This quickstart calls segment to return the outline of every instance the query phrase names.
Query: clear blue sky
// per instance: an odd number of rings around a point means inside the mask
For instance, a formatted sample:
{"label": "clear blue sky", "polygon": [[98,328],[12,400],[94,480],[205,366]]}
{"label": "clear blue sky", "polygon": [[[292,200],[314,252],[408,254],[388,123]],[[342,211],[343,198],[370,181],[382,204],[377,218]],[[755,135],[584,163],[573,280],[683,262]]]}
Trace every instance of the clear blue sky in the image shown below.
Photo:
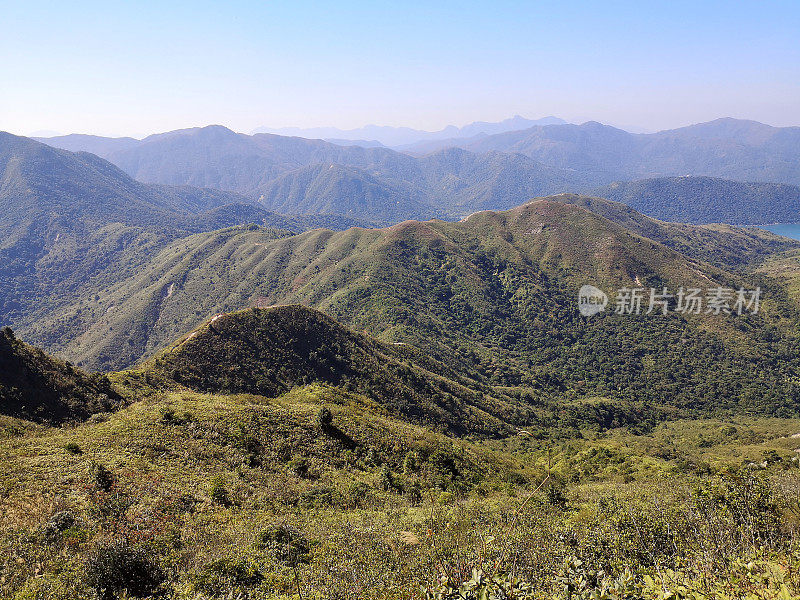
{"label": "clear blue sky", "polygon": [[432,129],[479,120],[500,120],[517,113],[532,118],[553,114],[577,123],[592,119],[618,125],[662,129],[725,116],[754,119],[776,125],[800,125],[800,1],[777,2],[530,2],[448,2],[364,2],[150,1],[0,2],[0,129],[25,134],[38,130],[139,136],[175,128],[218,123],[246,133],[259,125],[356,127],[370,123]]}

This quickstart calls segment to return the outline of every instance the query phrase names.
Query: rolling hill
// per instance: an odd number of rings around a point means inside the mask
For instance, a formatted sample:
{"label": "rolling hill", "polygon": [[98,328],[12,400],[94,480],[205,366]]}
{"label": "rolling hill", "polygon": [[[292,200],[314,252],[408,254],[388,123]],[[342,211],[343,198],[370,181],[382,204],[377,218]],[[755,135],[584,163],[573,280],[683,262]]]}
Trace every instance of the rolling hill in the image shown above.
{"label": "rolling hill", "polygon": [[243,223],[253,223],[299,231],[315,226],[338,228],[369,224],[360,219],[337,217],[288,217],[275,214],[237,194],[207,189],[142,184],[132,179],[118,168],[92,154],[62,151],[29,139],[0,132],[0,323],[22,325],[79,298],[90,289],[99,288],[132,274],[168,243],[192,233],[217,229]]}
{"label": "rolling hill", "polygon": [[643,213],[662,220],[687,223],[728,223],[742,225],[759,225],[775,223],[794,223],[800,221],[800,187],[782,184],[738,182],[708,177],[685,177],[656,178],[629,182],[616,182],[593,191],[595,195],[621,202]]}
{"label": "rolling hill", "polygon": [[[602,397],[639,405],[637,409],[609,409],[612,418],[640,419],[667,406],[680,411],[733,410],[757,396],[759,406],[778,411],[793,409],[796,390],[792,381],[797,367],[796,310],[782,289],[743,273],[736,274],[686,255],[579,205],[600,204],[621,222],[630,209],[607,201],[567,196],[541,199],[509,211],[478,213],[461,222],[405,222],[381,230],[311,231],[289,237],[254,228],[236,228],[192,236],[171,244],[136,275],[101,290],[96,299],[74,305],[27,328],[25,336],[90,368],[122,368],[155,353],[182,333],[203,324],[209,316],[256,306],[297,303],[319,309],[358,331],[364,331],[385,342],[410,344],[456,371],[478,373],[493,385],[566,391],[575,398]],[[612,295],[622,286],[667,287],[763,287],[766,298],[759,315],[685,317],[677,314],[628,316],[605,314],[589,321],[579,316],[575,300],[578,288],[589,282]],[[715,244],[728,244],[725,252],[762,258],[768,246],[795,247],[782,238],[683,225],[683,244],[701,246],[698,255],[714,255]],[[639,222],[667,237],[672,226],[638,216]],[[583,405],[577,411],[596,410]]]}
{"label": "rolling hill", "polygon": [[[197,391],[228,394],[249,393],[272,397],[278,396],[298,386],[318,383],[336,387],[371,398],[392,414],[437,429],[444,427],[451,433],[498,434],[511,432],[513,428],[504,420],[510,414],[524,415],[526,406],[511,412],[512,398],[494,390],[473,373],[457,373],[409,346],[388,344],[350,330],[318,311],[302,306],[279,306],[266,309],[257,308],[216,316],[157,355],[141,368]],[[527,406],[527,422],[531,423],[533,410]]]}

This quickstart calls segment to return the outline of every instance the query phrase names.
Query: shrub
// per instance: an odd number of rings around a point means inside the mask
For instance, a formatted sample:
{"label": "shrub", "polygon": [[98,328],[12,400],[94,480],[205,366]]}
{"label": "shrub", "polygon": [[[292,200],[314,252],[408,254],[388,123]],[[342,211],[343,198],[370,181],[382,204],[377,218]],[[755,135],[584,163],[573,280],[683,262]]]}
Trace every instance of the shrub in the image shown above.
{"label": "shrub", "polygon": [[288,464],[289,471],[294,474],[301,477],[305,477],[308,475],[309,467],[308,461],[304,458],[300,457],[294,457]]}
{"label": "shrub", "polygon": [[228,507],[233,504],[228,490],[223,479],[221,477],[217,477],[212,481],[209,492],[209,496],[213,502],[224,507]]}
{"label": "shrub", "polygon": [[316,423],[319,429],[323,430],[323,431],[330,427],[333,417],[332,412],[326,407],[321,407],[316,416]]}
{"label": "shrub", "polygon": [[83,452],[80,446],[75,442],[70,442],[65,445],[65,450],[69,453],[75,455],[79,455]]}
{"label": "shrub", "polygon": [[53,515],[44,526],[44,536],[46,541],[51,542],[59,541],[62,538],[62,534],[76,525],[77,520],[73,513],[69,511],[60,511]]}
{"label": "shrub", "polygon": [[403,472],[407,475],[418,472],[420,467],[420,459],[418,453],[414,451],[410,451],[404,456],[403,467]]}
{"label": "shrub", "polygon": [[345,492],[345,505],[349,508],[362,508],[366,506],[371,498],[369,486],[362,482],[352,482],[347,488]]}
{"label": "shrub", "polygon": [[113,473],[99,463],[93,462],[90,467],[90,468],[94,482],[100,490],[107,492],[111,491],[115,481]]}
{"label": "shrub", "polygon": [[199,591],[219,596],[245,588],[256,586],[264,580],[264,576],[257,566],[245,559],[222,558],[205,565],[198,574],[192,577],[194,588]]}
{"label": "shrub", "polygon": [[99,544],[87,557],[85,565],[86,584],[93,589],[101,600],[113,600],[119,596],[122,591],[134,597],[142,597],[154,594],[165,579],[163,571],[147,555],[141,548],[134,548],[123,538]]}
{"label": "shrub", "polygon": [[270,550],[277,561],[293,566],[301,563],[308,564],[311,560],[309,541],[303,536],[299,530],[284,523],[280,523],[265,530],[259,535],[257,545],[261,550]]}
{"label": "shrub", "polygon": [[453,503],[455,499],[454,495],[450,492],[445,491],[440,494],[435,502],[439,505],[449,505]]}

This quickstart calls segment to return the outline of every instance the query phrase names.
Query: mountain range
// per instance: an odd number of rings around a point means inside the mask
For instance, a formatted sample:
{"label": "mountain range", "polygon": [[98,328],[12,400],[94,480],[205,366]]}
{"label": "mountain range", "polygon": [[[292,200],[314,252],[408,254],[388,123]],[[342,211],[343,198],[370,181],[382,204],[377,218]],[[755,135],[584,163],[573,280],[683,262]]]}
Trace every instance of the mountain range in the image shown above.
{"label": "mountain range", "polygon": [[310,128],[277,128],[261,127],[254,129],[253,134],[266,133],[288,136],[327,140],[336,143],[363,145],[377,144],[390,147],[410,145],[421,142],[474,136],[481,134],[487,135],[523,129],[538,125],[565,124],[566,120],[551,116],[533,120],[518,115],[500,122],[474,122],[463,127],[449,126],[441,130],[433,132],[417,130],[412,128],[369,125],[356,129],[344,130],[332,127]]}
{"label": "mountain range", "polygon": [[[776,128],[749,121],[721,120],[653,134],[633,134],[598,123],[539,125],[523,130],[430,142],[402,153],[383,147],[345,146],[320,140],[264,134],[248,136],[215,126],[158,134],[132,144],[130,139],[105,140],[92,137],[54,138],[46,143],[97,152],[138,181],[161,185],[206,187],[238,193],[269,210],[295,214],[338,214],[388,224],[410,218],[460,218],[481,209],[508,209],[536,196],[565,192],[607,193],[660,218],[702,222],[762,223],[794,219],[796,188],[764,186],[760,183],[800,184],[800,128]],[[644,178],[666,180],[658,186],[684,187],[661,196],[670,207],[657,207],[658,200],[646,199],[646,183],[624,194],[603,186]],[[688,176],[747,182],[750,187],[705,180],[689,187],[689,180],[676,180],[676,176]],[[678,203],[670,203],[673,192]]]}
{"label": "mountain range", "polygon": [[111,152],[104,156],[138,181],[176,186],[187,185],[233,191],[260,202],[266,209],[295,214],[335,214],[366,218],[386,224],[410,218],[459,217],[484,208],[509,208],[533,196],[588,187],[593,181],[576,172],[545,167],[523,156],[494,153],[479,155],[457,149],[446,149],[424,157],[414,157],[385,148],[346,147],[323,141],[263,134],[248,136],[217,126],[152,135],[135,147]]}
{"label": "mountain range", "polygon": [[90,153],[73,153],[56,149],[29,139],[0,133],[0,323],[5,324],[35,321],[38,315],[83,297],[92,286],[106,285],[134,272],[168,243],[190,234],[245,223],[256,223],[284,230],[299,231],[322,226],[340,229],[369,223],[360,219],[331,216],[292,217],[271,213],[248,198],[229,192],[180,186],[147,185],[134,180],[112,164]]}
{"label": "mountain range", "polygon": [[423,143],[405,149],[416,154],[425,154],[446,147],[458,147],[479,153],[492,151],[523,154],[540,163],[551,167],[580,170],[595,177],[625,180],[665,176],[700,175],[746,181],[800,184],[800,162],[797,157],[800,146],[800,127],[774,127],[753,121],[723,118],[710,122],[649,134],[634,134],[595,122],[578,125],[548,125],[494,135]]}

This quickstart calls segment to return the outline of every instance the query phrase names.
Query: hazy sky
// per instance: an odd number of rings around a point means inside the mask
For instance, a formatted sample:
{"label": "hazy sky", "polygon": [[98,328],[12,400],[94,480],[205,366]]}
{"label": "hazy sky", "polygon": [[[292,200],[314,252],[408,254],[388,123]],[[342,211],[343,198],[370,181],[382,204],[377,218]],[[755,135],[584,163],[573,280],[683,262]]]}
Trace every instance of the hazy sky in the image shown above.
{"label": "hazy sky", "polygon": [[138,136],[183,127],[219,123],[245,133],[260,125],[357,127],[370,123],[432,129],[479,120],[500,120],[518,113],[532,119],[552,114],[577,123],[589,120],[656,130],[727,116],[758,120],[775,125],[800,125],[800,1],[648,2],[591,2],[347,1],[322,2],[192,1],[0,2],[0,129],[26,135],[38,130]]}

